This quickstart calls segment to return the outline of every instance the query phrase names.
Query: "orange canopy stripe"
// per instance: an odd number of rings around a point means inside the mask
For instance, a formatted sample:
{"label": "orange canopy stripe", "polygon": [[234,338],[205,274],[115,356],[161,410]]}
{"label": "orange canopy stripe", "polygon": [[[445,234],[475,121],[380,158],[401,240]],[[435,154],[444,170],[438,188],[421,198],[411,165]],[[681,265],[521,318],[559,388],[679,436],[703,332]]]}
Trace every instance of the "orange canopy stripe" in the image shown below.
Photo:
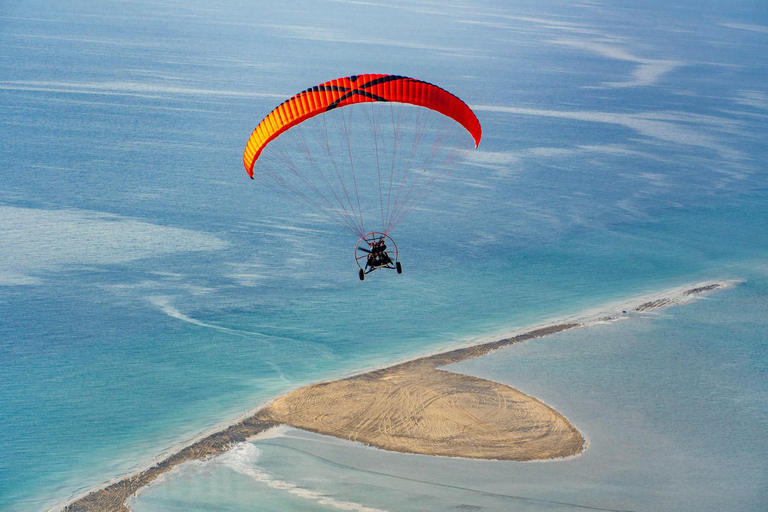
{"label": "orange canopy stripe", "polygon": [[374,74],[364,74],[335,79],[310,88],[290,98],[269,113],[254,130],[249,139],[243,155],[243,164],[252,179],[254,166],[264,148],[274,139],[282,133],[305,120],[333,109],[357,103],[382,101],[407,103],[431,109],[453,119],[467,130],[474,139],[475,147],[479,144],[482,134],[482,130],[479,121],[474,113],[461,99],[439,87],[420,80],[396,75]]}

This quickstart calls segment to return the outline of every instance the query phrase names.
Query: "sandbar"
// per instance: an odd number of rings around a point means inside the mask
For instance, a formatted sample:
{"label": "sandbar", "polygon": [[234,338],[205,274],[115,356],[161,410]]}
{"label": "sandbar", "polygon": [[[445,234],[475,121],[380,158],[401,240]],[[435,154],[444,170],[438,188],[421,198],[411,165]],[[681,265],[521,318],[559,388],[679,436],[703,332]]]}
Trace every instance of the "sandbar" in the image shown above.
{"label": "sandbar", "polygon": [[64,507],[63,511],[130,511],[125,504],[127,499],[171,469],[187,461],[205,459],[227,451],[236,443],[244,442],[275,426],[284,425],[358,442],[385,450],[426,455],[519,461],[561,458],[579,454],[586,448],[584,437],[564,416],[542,402],[506,385],[441,369],[450,364],[484,355],[509,345],[596,323],[615,320],[687,302],[700,294],[728,286],[733,282],[721,281],[687,286],[644,297],[579,317],[538,327],[495,341],[455,349],[332,381],[309,385],[280,397],[242,420],[192,443],[152,467],[110,483],[75,499]]}

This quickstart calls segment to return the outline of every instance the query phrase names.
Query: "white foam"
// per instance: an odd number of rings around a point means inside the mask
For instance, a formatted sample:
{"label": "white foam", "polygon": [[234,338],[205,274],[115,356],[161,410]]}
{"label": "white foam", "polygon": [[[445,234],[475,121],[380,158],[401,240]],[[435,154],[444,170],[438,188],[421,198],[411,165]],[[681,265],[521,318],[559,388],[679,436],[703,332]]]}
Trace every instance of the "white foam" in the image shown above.
{"label": "white foam", "polygon": [[284,99],[285,95],[276,93],[261,93],[246,91],[220,90],[189,87],[172,86],[161,83],[152,83],[121,81],[87,82],[69,81],[0,81],[0,90],[9,90],[31,92],[49,92],[83,94],[111,95],[145,97],[170,96],[180,95],[256,99]]}
{"label": "white foam", "polygon": [[267,338],[279,338],[267,334],[250,331],[233,329],[204,322],[188,316],[184,314],[170,304],[170,298],[166,296],[152,296],[147,298],[152,304],[160,308],[162,312],[173,318],[195,325],[237,335],[242,335],[255,336]]}
{"label": "white foam", "polygon": [[39,285],[43,283],[43,280],[37,277],[27,275],[17,272],[5,270],[0,270],[0,286],[14,286],[35,285]]}
{"label": "white foam", "polygon": [[762,91],[754,90],[743,90],[738,92],[738,96],[734,101],[740,104],[764,110],[768,110],[768,94]]}
{"label": "white foam", "polygon": [[[197,326],[211,329],[238,336],[257,337],[262,339],[267,342],[278,340],[286,341],[316,352],[316,357],[328,357],[328,351],[324,346],[299,339],[253,331],[238,329],[234,329],[202,321],[185,314],[171,304],[171,297],[164,295],[152,295],[145,298],[152,304],[157,307],[164,313],[170,317]],[[266,364],[272,368],[277,374],[282,376],[283,370],[272,362],[267,361]]]}
{"label": "white foam", "polygon": [[607,82],[602,85],[608,87],[634,87],[655,85],[663,75],[682,65],[679,61],[659,59],[642,58],[634,55],[622,48],[612,44],[606,44],[576,39],[562,39],[553,41],[552,43],[576,48],[592,52],[608,58],[630,62],[638,64],[632,73],[634,79],[621,82]]}
{"label": "white foam", "polygon": [[[723,126],[727,127],[727,133],[738,133],[737,128],[726,120],[711,116],[703,117],[691,117],[680,113],[662,112],[633,113],[633,114],[596,111],[563,111],[487,105],[473,105],[473,110],[531,116],[551,117],[579,121],[620,125],[646,137],[670,143],[699,147],[716,150],[726,157],[734,157],[739,155],[704,130],[715,130],[724,131]],[[691,126],[694,122],[697,126]]]}
{"label": "white foam", "polygon": [[721,25],[725,27],[742,30],[752,31],[757,32],[768,34],[768,26],[751,24],[735,23],[722,23]]}
{"label": "white foam", "polygon": [[259,24],[259,27],[278,30],[283,33],[292,35],[286,36],[301,40],[339,43],[355,45],[387,47],[404,48],[439,52],[458,57],[463,56],[478,58],[484,57],[489,58],[497,58],[487,53],[456,46],[449,46],[421,43],[400,39],[374,38],[369,35],[359,37],[353,36],[327,28],[319,28],[315,26]]}
{"label": "white foam", "polygon": [[42,274],[61,270],[68,266],[118,264],[153,256],[182,252],[219,250],[227,246],[227,242],[207,233],[149,223],[132,218],[92,211],[72,209],[60,210],[49,210],[25,208],[0,205],[0,259],[3,263],[3,270],[0,274],[0,285],[39,284]]}
{"label": "white foam", "polygon": [[292,483],[277,479],[256,466],[260,451],[253,443],[241,443],[231,450],[218,457],[216,462],[241,474],[249,476],[254,480],[276,490],[286,491],[295,496],[340,510],[346,510],[360,512],[383,512],[383,511],[352,502],[338,500],[321,492],[303,488]]}

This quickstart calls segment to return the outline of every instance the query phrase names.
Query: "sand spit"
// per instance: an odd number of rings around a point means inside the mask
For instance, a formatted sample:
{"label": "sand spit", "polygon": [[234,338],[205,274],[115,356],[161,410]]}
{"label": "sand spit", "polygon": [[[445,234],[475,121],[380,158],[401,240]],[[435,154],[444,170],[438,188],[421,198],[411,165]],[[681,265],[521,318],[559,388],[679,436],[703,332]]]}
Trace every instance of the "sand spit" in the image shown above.
{"label": "sand spit", "polygon": [[726,287],[733,283],[723,281],[680,288],[630,302],[583,318],[541,327],[497,341],[456,349],[334,381],[310,385],[283,396],[241,421],[195,442],[149,468],[80,497],[64,507],[63,511],[130,511],[124,502],[139,490],[176,466],[188,461],[208,458],[227,451],[233,444],[245,441],[268,429],[281,424],[351,440],[393,451],[434,455],[522,461],[572,456],[581,452],[585,445],[582,435],[559,413],[545,404],[508,386],[479,378],[454,373],[438,368],[457,362],[481,356],[506,346],[598,322],[615,320],[628,312],[639,314],[661,308],[684,303],[703,293]]}
{"label": "sand spit", "polygon": [[437,367],[481,355],[502,346],[576,327],[576,324],[563,324],[538,330],[492,344],[462,349],[335,381],[307,386],[278,399],[262,412],[265,419],[310,431],[342,438],[393,451],[446,456],[519,461],[571,456],[582,451],[584,440],[580,433],[558,412],[539,401],[508,386],[478,378],[437,369]]}

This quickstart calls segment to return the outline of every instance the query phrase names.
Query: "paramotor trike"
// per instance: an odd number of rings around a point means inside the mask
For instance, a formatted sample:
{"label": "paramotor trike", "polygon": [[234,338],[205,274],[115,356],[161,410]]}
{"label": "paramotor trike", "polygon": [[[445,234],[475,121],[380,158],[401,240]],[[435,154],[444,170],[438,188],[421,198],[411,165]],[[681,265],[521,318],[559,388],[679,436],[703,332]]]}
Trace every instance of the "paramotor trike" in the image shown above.
{"label": "paramotor trike", "polygon": [[402,273],[402,269],[401,264],[398,260],[398,249],[393,239],[385,233],[379,232],[370,232],[359,239],[355,251],[355,259],[359,269],[359,276],[360,280],[364,280],[366,274],[370,273],[377,269],[383,269],[383,268],[396,270],[398,274]]}

